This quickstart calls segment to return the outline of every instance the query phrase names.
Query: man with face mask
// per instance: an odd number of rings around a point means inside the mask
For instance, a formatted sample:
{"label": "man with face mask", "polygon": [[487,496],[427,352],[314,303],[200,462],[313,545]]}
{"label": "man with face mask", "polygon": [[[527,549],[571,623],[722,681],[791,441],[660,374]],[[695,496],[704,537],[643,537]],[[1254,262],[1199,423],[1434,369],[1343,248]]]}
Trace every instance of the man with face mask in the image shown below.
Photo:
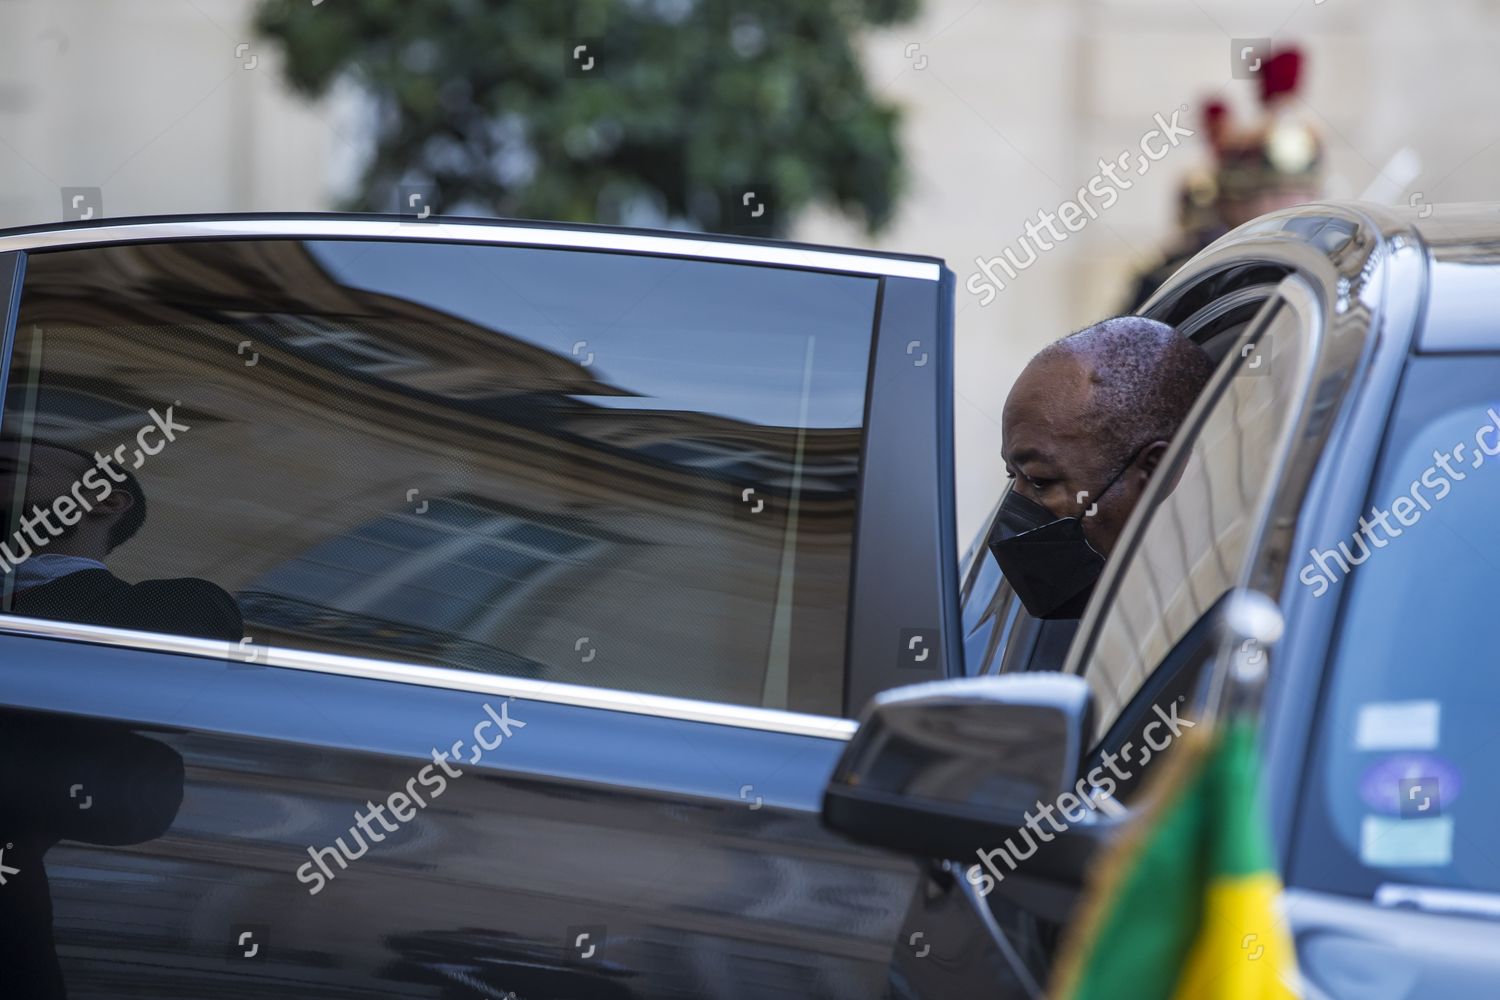
{"label": "man with face mask", "polygon": [[1031,360],[1013,387],[1004,407],[1002,453],[1012,485],[1002,504],[989,545],[1003,574],[1031,615],[1040,619],[1076,619],[1081,617],[1102,567],[1177,430],[1214,368],[1207,353],[1164,323],[1127,315],[1103,321],[1048,345]]}
{"label": "man with face mask", "polygon": [[11,611],[17,615],[238,642],[243,635],[242,615],[232,596],[210,581],[190,577],[127,582],[115,576],[105,562],[118,547],[131,541],[145,522],[148,505],[139,480],[128,468],[111,466],[107,476],[88,451],[36,439],[26,447],[12,437],[0,438],[0,532],[20,524],[8,537],[0,536],[0,572],[13,589]]}

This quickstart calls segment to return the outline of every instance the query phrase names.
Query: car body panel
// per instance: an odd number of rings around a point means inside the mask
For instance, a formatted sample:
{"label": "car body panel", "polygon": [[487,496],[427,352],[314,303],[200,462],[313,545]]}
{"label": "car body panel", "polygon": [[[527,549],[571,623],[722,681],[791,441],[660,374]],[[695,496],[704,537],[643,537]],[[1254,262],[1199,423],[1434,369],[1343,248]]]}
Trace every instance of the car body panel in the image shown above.
{"label": "car body panel", "polygon": [[[525,995],[672,996],[732,995],[755,984],[766,994],[849,996],[878,992],[903,913],[888,904],[911,894],[915,865],[901,858],[847,846],[815,823],[817,801],[843,741],[305,671],[36,638],[9,637],[0,669],[8,730],[35,732],[33,768],[58,770],[57,743],[74,771],[45,786],[56,803],[29,802],[45,817],[79,804],[64,793],[77,782],[99,811],[126,793],[137,803],[181,801],[164,835],[126,849],[69,841],[48,854],[58,946],[74,991],[105,987],[252,996],[271,975],[299,995],[336,988],[341,995],[422,995],[450,965],[497,989]],[[454,740],[462,744],[454,776],[420,809],[417,820],[377,843],[322,885],[297,878],[309,851],[342,837],[354,853],[353,812],[402,788]],[[133,768],[102,734],[128,732],[162,746],[181,758],[184,784],[128,778]],[[244,976],[225,945],[239,926],[265,928],[255,979]],[[485,705],[520,723],[489,752],[476,752],[475,727],[489,718]],[[564,948],[567,929],[602,927],[600,948],[586,960]],[[112,941],[161,964],[126,972],[101,944]]]}
{"label": "car body panel", "polygon": [[[857,519],[859,540],[854,561],[848,656],[852,669],[846,696],[846,714],[852,716],[877,692],[898,685],[958,675],[958,630],[943,626],[957,608],[952,447],[951,286],[888,278],[879,305],[881,331],[871,377],[875,387],[867,417],[867,445]],[[924,332],[935,313],[949,332],[938,338]]]}
{"label": "car body panel", "polygon": [[1285,905],[1295,927],[1306,1000],[1365,1000],[1415,1000],[1435,996],[1478,997],[1491,996],[1500,970],[1500,957],[1494,948],[1495,930],[1493,919],[1473,919],[1382,907],[1363,901],[1293,889],[1286,894]]}

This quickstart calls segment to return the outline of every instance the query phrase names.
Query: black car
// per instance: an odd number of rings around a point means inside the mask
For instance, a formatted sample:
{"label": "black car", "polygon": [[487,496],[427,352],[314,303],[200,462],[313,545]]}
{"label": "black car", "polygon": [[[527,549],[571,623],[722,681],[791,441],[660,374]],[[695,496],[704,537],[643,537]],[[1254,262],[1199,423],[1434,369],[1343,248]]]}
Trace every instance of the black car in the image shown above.
{"label": "black car", "polygon": [[[1479,454],[1500,449],[1499,342],[1486,310],[1500,216],[1491,206],[1397,215],[1366,206],[1312,206],[1252,222],[1192,261],[1145,308],[1203,344],[1220,364],[1112,557],[1083,622],[1064,629],[1025,616],[978,538],[960,572],[953,518],[951,276],[938,261],[781,244],[578,227],[334,217],[144,220],[12,233],[0,241],[5,327],[3,612],[0,622],[0,942],[7,996],[1037,997],[1094,860],[1139,807],[1150,783],[1122,784],[1117,806],[1009,870],[978,862],[1014,831],[1018,809],[1073,784],[1174,706],[1200,721],[1234,679],[1264,673],[1267,797],[1310,997],[1484,995],[1499,891],[1484,753],[1498,691],[1483,667],[1496,486]],[[1431,506],[1405,536],[1359,550],[1360,515],[1379,505],[1410,519],[1412,481]],[[1434,447],[1458,462],[1440,499]]]}

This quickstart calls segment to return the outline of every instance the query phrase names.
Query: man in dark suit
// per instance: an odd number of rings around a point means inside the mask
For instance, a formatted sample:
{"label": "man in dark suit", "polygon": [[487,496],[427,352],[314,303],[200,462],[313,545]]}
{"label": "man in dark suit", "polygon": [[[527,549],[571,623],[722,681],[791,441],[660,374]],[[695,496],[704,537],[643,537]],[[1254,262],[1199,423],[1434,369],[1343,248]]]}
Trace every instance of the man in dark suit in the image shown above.
{"label": "man in dark suit", "polygon": [[240,609],[228,593],[210,581],[194,578],[150,580],[129,584],[115,576],[103,562],[108,554],[134,537],[146,519],[146,497],[134,473],[101,457],[59,444],[34,440],[28,447],[10,439],[0,443],[0,504],[17,504],[19,517],[7,517],[0,528],[20,525],[11,536],[0,541],[0,558],[14,578],[12,614],[136,630],[159,632],[237,642],[244,636]]}

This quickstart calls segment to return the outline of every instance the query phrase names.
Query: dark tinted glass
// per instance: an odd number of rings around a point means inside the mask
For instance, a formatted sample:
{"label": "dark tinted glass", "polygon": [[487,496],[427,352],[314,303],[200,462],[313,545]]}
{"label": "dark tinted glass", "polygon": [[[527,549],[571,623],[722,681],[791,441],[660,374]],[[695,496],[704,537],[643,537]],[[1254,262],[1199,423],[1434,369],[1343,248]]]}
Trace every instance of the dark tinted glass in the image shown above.
{"label": "dark tinted glass", "polygon": [[1220,598],[1243,578],[1255,518],[1261,513],[1269,483],[1266,473],[1306,378],[1306,340],[1297,310],[1280,304],[1261,323],[1255,336],[1227,361],[1235,370],[1198,426],[1186,430],[1194,436],[1173,467],[1159,470],[1153,484],[1160,483],[1132,516],[1145,521],[1114,595],[1098,626],[1082,670],[1096,697],[1096,737],[1102,739],[1168,656]]}
{"label": "dark tinted glass", "polygon": [[[28,265],[5,412],[8,525],[6,610],[13,613],[442,665],[645,692],[839,714],[851,543],[877,279],[693,260],[545,249],[388,241],[233,241],[101,248],[34,255]],[[20,514],[64,496],[58,536]]]}
{"label": "dark tinted glass", "polygon": [[1298,883],[1369,896],[1385,882],[1500,892],[1500,853],[1493,834],[1500,828],[1500,780],[1495,769],[1500,673],[1496,668],[1496,584],[1500,573],[1500,357],[1419,358],[1408,371],[1363,520],[1341,538],[1322,539],[1313,551],[1297,554],[1297,579],[1317,597],[1347,577],[1337,643],[1318,724],[1316,758],[1309,773],[1294,869]]}

